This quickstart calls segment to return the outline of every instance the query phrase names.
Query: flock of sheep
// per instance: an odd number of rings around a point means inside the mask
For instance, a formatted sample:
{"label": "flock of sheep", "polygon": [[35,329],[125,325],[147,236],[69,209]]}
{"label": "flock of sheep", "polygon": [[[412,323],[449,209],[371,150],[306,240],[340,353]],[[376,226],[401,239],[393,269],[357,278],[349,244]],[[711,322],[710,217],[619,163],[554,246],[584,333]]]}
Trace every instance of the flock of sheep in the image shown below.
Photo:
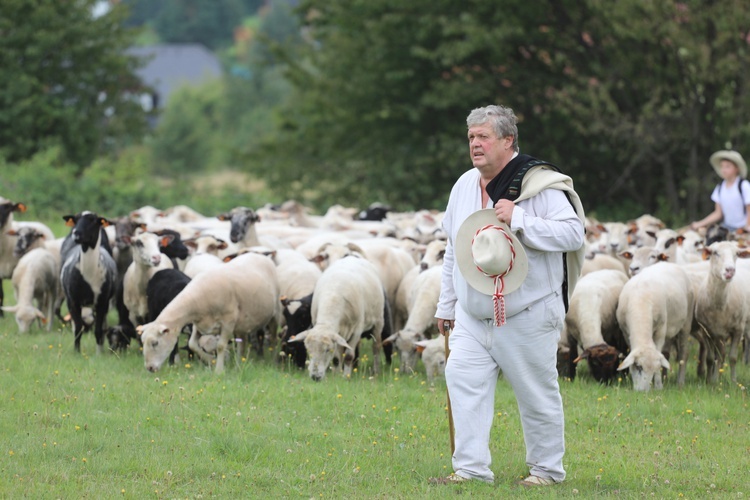
{"label": "flock of sheep", "polygon": [[[324,216],[310,215],[308,209],[295,201],[255,210],[241,206],[214,217],[207,217],[183,205],[163,211],[146,206],[113,220],[88,211],[64,217],[70,233],[58,238],[43,223],[14,220],[14,214],[25,212],[24,204],[0,198],[0,278],[12,278],[17,304],[2,309],[15,314],[19,330],[24,333],[36,320],[50,328],[55,316],[74,325],[76,351],[86,330],[93,330],[99,353],[108,339],[111,350],[125,349],[134,341],[142,346],[146,369],[155,372],[185,349],[221,373],[232,350],[239,359],[254,347],[260,355],[269,347],[310,373],[311,378],[321,381],[334,363],[349,375],[358,356],[359,339],[371,337],[375,372],[379,369],[381,349],[389,363],[393,349],[398,349],[403,370],[415,371],[420,352],[429,380],[442,373],[445,360],[442,341],[437,337],[434,318],[445,242],[439,215],[431,212],[395,213],[376,205],[363,212],[333,205]],[[106,322],[113,308],[118,318],[113,326]],[[187,347],[179,346],[183,331],[188,335]],[[63,319],[61,312],[63,300],[70,314]]]}
{"label": "flock of sheep", "polygon": [[[429,381],[443,372],[445,361],[444,344],[434,323],[445,243],[440,213],[425,211],[397,213],[377,204],[362,212],[336,205],[318,217],[296,201],[254,209],[239,206],[215,217],[205,216],[183,205],[164,210],[146,206],[113,220],[87,211],[63,217],[72,231],[58,238],[43,223],[14,220],[14,212],[24,212],[24,204],[0,198],[0,278],[12,279],[17,305],[1,308],[14,314],[21,333],[38,321],[49,329],[55,317],[72,322],[78,351],[83,332],[93,329],[99,352],[107,339],[111,349],[125,349],[134,341],[142,347],[146,369],[157,372],[166,361],[172,363],[183,348],[221,373],[233,350],[237,359],[254,349],[261,355],[269,349],[308,371],[311,379],[322,380],[334,365],[350,376],[357,360],[360,338],[372,337],[373,371],[379,370],[381,350],[389,364],[394,348],[398,352],[402,372],[414,372],[421,357]],[[572,296],[558,350],[560,374],[574,377],[576,364],[585,359],[595,379],[606,383],[628,369],[635,389],[661,388],[665,370],[678,366],[678,384],[684,383],[691,338],[700,345],[697,371],[709,381],[716,381],[727,354],[734,382],[740,346],[744,341],[746,363],[750,338],[750,264],[741,235],[715,235],[668,229],[656,218],[646,215],[627,223],[587,223],[587,257],[581,278]],[[107,324],[109,309],[116,310],[117,324]],[[70,317],[60,315],[64,300]],[[184,332],[188,346],[179,346]],[[668,362],[674,350],[677,362]]]}
{"label": "flock of sheep", "polygon": [[[699,344],[698,376],[715,383],[728,354],[732,382],[737,382],[736,367],[740,345],[744,342],[746,364],[750,359],[750,261],[744,261],[750,254],[745,248],[744,234],[717,234],[665,228],[663,223],[652,216],[645,215],[628,223],[598,223],[591,220],[587,226],[588,250],[581,278],[572,296],[559,348],[561,372],[574,376],[576,363],[586,358],[595,379],[607,382],[620,371],[629,369],[635,390],[644,391],[662,387],[663,373],[672,366],[678,366],[677,384],[684,384],[691,338]],[[676,364],[670,365],[668,358],[676,350]]]}

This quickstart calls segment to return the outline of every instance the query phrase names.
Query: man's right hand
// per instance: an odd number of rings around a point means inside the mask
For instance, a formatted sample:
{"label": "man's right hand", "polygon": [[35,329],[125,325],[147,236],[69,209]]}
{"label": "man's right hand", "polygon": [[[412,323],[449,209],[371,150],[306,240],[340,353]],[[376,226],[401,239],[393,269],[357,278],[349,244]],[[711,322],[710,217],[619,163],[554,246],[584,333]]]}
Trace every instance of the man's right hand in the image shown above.
{"label": "man's right hand", "polygon": [[437,326],[439,331],[441,335],[445,335],[445,332],[453,329],[454,321],[455,320],[453,320],[438,318],[437,321]]}

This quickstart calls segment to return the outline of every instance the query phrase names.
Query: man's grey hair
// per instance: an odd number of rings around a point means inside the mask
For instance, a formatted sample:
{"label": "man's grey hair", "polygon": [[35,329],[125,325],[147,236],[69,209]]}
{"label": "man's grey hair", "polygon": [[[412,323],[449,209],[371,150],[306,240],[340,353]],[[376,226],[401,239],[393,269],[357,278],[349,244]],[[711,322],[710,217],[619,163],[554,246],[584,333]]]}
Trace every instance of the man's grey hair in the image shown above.
{"label": "man's grey hair", "polygon": [[469,128],[489,123],[492,127],[498,138],[513,136],[513,146],[514,151],[519,151],[518,140],[517,118],[512,109],[504,106],[494,105],[473,109],[467,118],[467,128]]}

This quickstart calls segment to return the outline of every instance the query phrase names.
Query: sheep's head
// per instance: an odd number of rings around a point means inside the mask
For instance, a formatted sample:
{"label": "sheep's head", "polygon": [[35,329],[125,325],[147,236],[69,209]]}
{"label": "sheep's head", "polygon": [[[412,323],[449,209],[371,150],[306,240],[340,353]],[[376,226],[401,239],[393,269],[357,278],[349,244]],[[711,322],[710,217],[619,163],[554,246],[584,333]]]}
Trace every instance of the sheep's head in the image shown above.
{"label": "sheep's head", "polygon": [[296,342],[303,341],[308,354],[309,359],[308,370],[311,378],[316,381],[320,381],[324,379],[328,368],[336,356],[340,356],[341,351],[344,351],[344,356],[354,358],[354,351],[348,344],[345,339],[336,333],[317,331],[313,328],[304,332],[289,340],[289,342]]}
{"label": "sheep's head", "polygon": [[646,392],[650,390],[651,383],[657,375],[661,377],[660,368],[669,369],[670,367],[669,363],[662,353],[654,348],[640,348],[631,352],[620,365],[617,369],[620,370],[630,369],[630,374],[633,381],[634,390]]}
{"label": "sheep's head", "polygon": [[415,371],[417,361],[419,354],[417,347],[417,342],[427,339],[422,333],[404,329],[383,340],[383,344],[394,343],[399,352],[401,363],[400,370],[405,373],[411,373]]}
{"label": "sheep's head", "polygon": [[615,347],[605,344],[601,344],[585,349],[580,356],[573,361],[577,363],[583,359],[587,359],[591,373],[596,380],[600,382],[608,383],[616,376],[620,357],[620,352]]}
{"label": "sheep's head", "polygon": [[24,333],[28,331],[32,323],[37,319],[41,322],[46,323],[47,320],[42,312],[34,306],[6,306],[1,309],[6,312],[11,312],[15,313],[15,317],[19,330],[19,332]]}
{"label": "sheep's head", "polygon": [[143,349],[145,368],[151,372],[157,372],[172,351],[177,342],[179,334],[179,330],[172,330],[166,326],[155,322],[151,322],[144,325],[139,325],[136,330],[141,339],[143,345]]}

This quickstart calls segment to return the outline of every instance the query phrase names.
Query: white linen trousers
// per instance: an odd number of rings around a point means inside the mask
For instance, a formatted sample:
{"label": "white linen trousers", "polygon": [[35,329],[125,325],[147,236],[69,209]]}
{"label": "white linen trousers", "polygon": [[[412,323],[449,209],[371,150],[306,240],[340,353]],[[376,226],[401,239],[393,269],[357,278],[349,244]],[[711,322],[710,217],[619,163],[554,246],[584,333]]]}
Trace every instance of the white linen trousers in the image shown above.
{"label": "white linen trousers", "polygon": [[531,474],[559,482],[566,478],[562,462],[565,449],[564,438],[564,415],[557,377],[556,354],[565,314],[560,290],[535,302],[520,312],[508,318],[505,326],[495,327],[492,319],[478,319],[469,315],[457,303],[455,324],[449,338],[450,353],[445,370],[446,383],[450,394],[455,432],[455,451],[451,460],[456,474],[466,478],[494,482],[494,475],[491,470],[490,433],[495,412],[494,401],[499,370],[512,386],[518,405],[526,447],[526,462],[530,469]]}

